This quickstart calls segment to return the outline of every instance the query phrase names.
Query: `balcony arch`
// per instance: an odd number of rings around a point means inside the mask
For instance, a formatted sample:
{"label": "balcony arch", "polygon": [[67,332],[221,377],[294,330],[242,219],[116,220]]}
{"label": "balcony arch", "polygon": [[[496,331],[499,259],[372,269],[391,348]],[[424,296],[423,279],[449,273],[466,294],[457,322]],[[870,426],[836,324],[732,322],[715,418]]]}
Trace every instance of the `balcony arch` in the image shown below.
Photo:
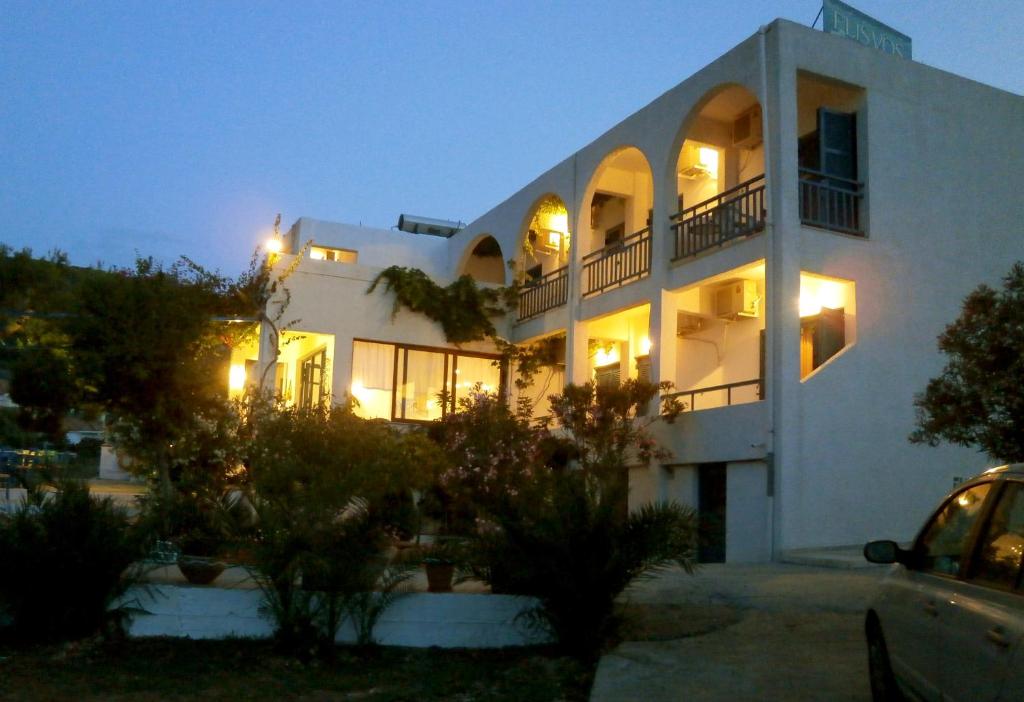
{"label": "balcony arch", "polygon": [[673,259],[682,259],[763,231],[766,214],[763,126],[763,111],[756,95],[740,84],[724,84],[708,92],[684,120],[673,146],[672,177],[675,184],[677,201],[672,209],[672,230],[675,241]]}
{"label": "balcony arch", "polygon": [[568,223],[568,210],[563,199],[555,193],[546,193],[534,201],[524,218],[518,240],[519,248],[515,258],[517,280],[522,286],[519,298],[518,320],[523,321],[566,304],[568,291],[568,269],[570,242],[570,233]]}
{"label": "balcony arch", "polygon": [[653,174],[647,156],[636,146],[620,146],[605,156],[592,175],[584,192],[583,205],[580,215],[578,240],[583,255],[581,273],[582,294],[586,297],[638,280],[649,274],[651,261],[651,224],[653,216]]}
{"label": "balcony arch", "polygon": [[491,283],[502,285],[506,283],[505,270],[505,259],[500,245],[496,238],[489,234],[481,234],[472,241],[466,249],[458,269],[458,275],[468,275],[478,282]]}

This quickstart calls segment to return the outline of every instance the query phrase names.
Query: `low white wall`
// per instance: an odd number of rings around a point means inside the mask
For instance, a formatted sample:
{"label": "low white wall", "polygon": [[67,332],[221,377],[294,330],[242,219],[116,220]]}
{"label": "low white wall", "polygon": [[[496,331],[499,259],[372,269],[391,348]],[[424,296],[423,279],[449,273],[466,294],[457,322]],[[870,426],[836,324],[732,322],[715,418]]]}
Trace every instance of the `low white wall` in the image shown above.
{"label": "low white wall", "polygon": [[[413,647],[468,648],[495,648],[543,644],[549,640],[545,634],[529,626],[522,615],[537,604],[532,598],[490,594],[418,593],[404,594],[382,615],[374,631],[375,640],[382,645]],[[192,586],[159,585],[132,589],[124,598],[124,603],[146,610],[134,617],[129,630],[131,637],[166,636],[199,639],[220,639],[232,637],[269,638],[273,631],[272,622],[258,612],[262,596],[259,590]],[[340,643],[355,643],[355,633],[347,622],[339,632],[336,640]]]}

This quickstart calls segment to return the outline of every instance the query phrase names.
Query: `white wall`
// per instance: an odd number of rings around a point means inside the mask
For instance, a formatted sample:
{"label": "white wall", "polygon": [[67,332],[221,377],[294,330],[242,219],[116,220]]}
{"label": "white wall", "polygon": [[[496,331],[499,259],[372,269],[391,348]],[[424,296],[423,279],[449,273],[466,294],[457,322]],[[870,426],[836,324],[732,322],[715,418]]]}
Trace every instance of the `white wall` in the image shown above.
{"label": "white wall", "polygon": [[[544,644],[549,640],[543,633],[526,625],[522,615],[536,605],[535,599],[506,595],[449,593],[409,593],[402,596],[383,613],[374,631],[375,640],[382,645],[422,648],[495,648]],[[134,616],[129,629],[129,637],[165,636],[196,639],[269,638],[273,632],[272,622],[258,611],[264,595],[257,589],[231,589],[203,586],[151,585],[131,590],[122,598],[123,602],[142,608],[145,613]],[[335,640],[339,643],[355,643],[355,630],[347,622],[339,631]]]}
{"label": "white wall", "polygon": [[952,487],[953,477],[975,474],[993,462],[975,451],[948,446],[934,448],[912,445],[906,440],[914,425],[913,397],[940,371],[943,361],[936,351],[936,336],[958,315],[963,296],[980,283],[996,284],[1014,260],[1024,257],[1020,234],[1024,203],[1016,177],[1024,167],[1024,99],[916,63],[903,61],[783,22],[778,40],[786,45],[779,68],[781,118],[795,118],[797,69],[864,87],[863,104],[858,113],[861,177],[867,184],[868,239],[858,239],[799,226],[796,208],[796,136],[814,112],[805,103],[799,111],[800,127],[782,130],[778,158],[782,207],[777,225],[784,245],[784,282],[791,283],[800,270],[854,280],[857,298],[857,343],[803,383],[799,379],[799,323],[792,306],[780,309],[783,357],[772,368],[784,400],[774,425],[789,438],[779,454],[779,539],[782,549],[858,543],[874,538],[910,539],[939,498]]}
{"label": "white wall", "polygon": [[[286,236],[287,248],[286,253],[296,253],[311,239],[315,245],[354,250],[358,253],[357,266],[384,268],[393,265],[419,268],[432,276],[451,278],[455,270],[448,262],[448,239],[437,236],[404,232],[396,229],[384,229],[325,221],[302,217],[294,223]],[[334,266],[353,265],[327,261]]]}

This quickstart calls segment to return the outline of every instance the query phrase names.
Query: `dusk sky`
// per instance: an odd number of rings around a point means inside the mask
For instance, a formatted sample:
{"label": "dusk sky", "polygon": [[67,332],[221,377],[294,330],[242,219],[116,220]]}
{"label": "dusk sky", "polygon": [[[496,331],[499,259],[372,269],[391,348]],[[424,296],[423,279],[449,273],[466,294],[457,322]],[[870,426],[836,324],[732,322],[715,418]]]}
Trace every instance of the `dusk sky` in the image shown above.
{"label": "dusk sky", "polygon": [[[0,197],[4,226],[0,242],[42,254],[59,247],[76,263],[130,264],[136,252],[170,262],[182,253],[231,275],[240,272],[280,211],[284,229],[301,216],[391,228],[403,212],[469,222],[546,170],[779,16],[809,26],[821,1],[509,2],[28,2],[0,0],[0,155],[4,164]],[[1019,94],[1024,93],[1024,1],[849,0],[851,4],[912,37],[915,60]]]}

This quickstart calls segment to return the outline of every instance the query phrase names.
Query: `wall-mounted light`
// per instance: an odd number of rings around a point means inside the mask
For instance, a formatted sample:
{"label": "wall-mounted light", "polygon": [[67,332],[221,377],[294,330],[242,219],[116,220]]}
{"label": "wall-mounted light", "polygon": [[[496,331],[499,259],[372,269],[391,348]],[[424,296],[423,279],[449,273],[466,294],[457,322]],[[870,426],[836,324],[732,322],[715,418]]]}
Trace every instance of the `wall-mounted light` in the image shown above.
{"label": "wall-mounted light", "polygon": [[240,391],[244,389],[246,382],[246,370],[244,365],[236,364],[231,364],[229,371],[229,390],[234,391]]}
{"label": "wall-mounted light", "polygon": [[820,313],[822,308],[836,309],[846,307],[846,292],[843,284],[835,281],[821,279],[809,276],[801,275],[799,306],[799,313],[800,317],[812,316]]}
{"label": "wall-mounted light", "polygon": [[271,254],[279,254],[283,248],[283,243],[281,239],[275,236],[270,238],[265,242],[264,247],[267,252]]}
{"label": "wall-mounted light", "polygon": [[613,343],[606,347],[599,347],[595,354],[595,367],[601,367],[613,364],[619,362],[619,352],[617,344]]}
{"label": "wall-mounted light", "polygon": [[706,147],[699,147],[698,152],[698,164],[710,179],[717,179],[719,170],[719,154],[717,149]]}
{"label": "wall-mounted light", "polygon": [[645,335],[640,339],[639,346],[641,356],[649,354],[652,347],[652,343],[649,337]]}

